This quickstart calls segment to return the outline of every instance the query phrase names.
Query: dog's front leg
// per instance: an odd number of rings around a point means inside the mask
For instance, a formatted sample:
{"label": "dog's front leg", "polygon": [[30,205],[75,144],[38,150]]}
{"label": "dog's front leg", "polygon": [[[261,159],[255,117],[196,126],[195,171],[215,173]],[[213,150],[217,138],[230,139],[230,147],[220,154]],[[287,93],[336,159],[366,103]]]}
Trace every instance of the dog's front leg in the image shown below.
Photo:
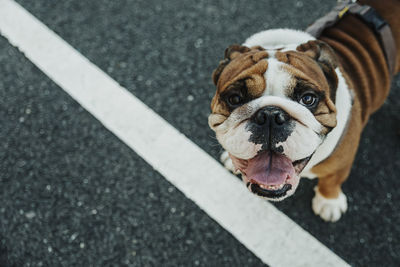
{"label": "dog's front leg", "polygon": [[342,214],[344,214],[347,210],[347,199],[341,188],[342,183],[346,180],[349,170],[345,170],[334,174],[329,176],[319,178],[318,185],[314,187],[315,195],[312,201],[312,208],[315,214],[320,216],[323,220],[327,221],[334,222],[340,219]]}

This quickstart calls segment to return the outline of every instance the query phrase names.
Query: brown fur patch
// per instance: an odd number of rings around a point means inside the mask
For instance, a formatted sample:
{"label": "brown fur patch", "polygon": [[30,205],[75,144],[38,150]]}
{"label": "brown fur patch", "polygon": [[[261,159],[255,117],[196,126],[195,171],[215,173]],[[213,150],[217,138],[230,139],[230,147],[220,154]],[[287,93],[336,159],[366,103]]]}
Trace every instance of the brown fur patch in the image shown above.
{"label": "brown fur patch", "polygon": [[234,50],[228,48],[226,54],[224,55],[230,59],[228,64],[224,65],[222,70],[219,70],[221,64],[214,73],[219,72],[218,78],[216,82],[217,87],[217,91],[212,101],[211,105],[212,113],[221,114],[228,116],[230,112],[225,102],[220,99],[220,95],[227,90],[228,90],[230,85],[238,81],[243,80],[245,81],[248,92],[252,97],[256,97],[262,94],[265,89],[265,80],[263,75],[267,69],[268,65],[267,61],[263,59],[268,58],[268,53],[259,47],[246,48],[242,46],[241,48],[235,47]]}

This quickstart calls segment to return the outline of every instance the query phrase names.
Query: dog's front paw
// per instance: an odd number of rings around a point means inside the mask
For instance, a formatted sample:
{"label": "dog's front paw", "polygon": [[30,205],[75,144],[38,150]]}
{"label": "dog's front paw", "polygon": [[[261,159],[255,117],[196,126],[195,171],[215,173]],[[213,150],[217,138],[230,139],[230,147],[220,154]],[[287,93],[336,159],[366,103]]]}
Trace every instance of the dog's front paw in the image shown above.
{"label": "dog's front paw", "polygon": [[339,194],[338,198],[332,199],[325,198],[319,191],[318,186],[314,187],[315,195],[312,201],[312,208],[315,214],[320,216],[325,221],[335,222],[339,220],[342,214],[344,214],[347,210],[347,199],[345,195],[342,191]]}
{"label": "dog's front paw", "polygon": [[239,174],[240,172],[241,171],[236,171],[235,167],[230,157],[229,158],[229,153],[226,151],[225,151],[221,154],[220,159],[220,161],[224,164],[225,168],[229,170],[230,171],[235,174]]}

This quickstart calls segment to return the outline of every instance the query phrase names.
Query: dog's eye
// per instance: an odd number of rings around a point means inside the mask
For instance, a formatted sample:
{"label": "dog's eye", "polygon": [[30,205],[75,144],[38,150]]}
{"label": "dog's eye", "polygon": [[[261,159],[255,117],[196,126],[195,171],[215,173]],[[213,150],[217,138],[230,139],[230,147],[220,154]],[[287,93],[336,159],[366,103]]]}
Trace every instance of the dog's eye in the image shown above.
{"label": "dog's eye", "polygon": [[310,93],[307,93],[303,95],[299,101],[299,103],[307,107],[311,107],[312,106],[316,103],[317,99],[317,98],[314,94]]}
{"label": "dog's eye", "polygon": [[237,94],[231,94],[233,95],[229,96],[228,101],[231,106],[236,106],[240,104],[241,104],[242,100],[241,96]]}

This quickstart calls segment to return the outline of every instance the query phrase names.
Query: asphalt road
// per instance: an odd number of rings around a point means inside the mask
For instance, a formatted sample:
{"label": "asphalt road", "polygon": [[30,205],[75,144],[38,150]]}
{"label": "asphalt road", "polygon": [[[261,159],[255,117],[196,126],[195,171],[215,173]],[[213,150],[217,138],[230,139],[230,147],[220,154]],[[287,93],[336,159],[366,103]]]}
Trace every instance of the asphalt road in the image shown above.
{"label": "asphalt road", "polygon": [[[4,39],[0,38],[0,266],[262,266],[262,262],[169,183],[73,100]],[[333,6],[336,1],[258,1],[250,4],[244,1],[109,1],[103,0],[77,1],[17,0],[20,4],[123,86],[216,159],[221,151],[207,125],[210,99],[215,92],[210,77],[228,44],[243,42],[250,34],[268,28],[286,27],[302,29]],[[310,204],[315,181],[303,180],[295,196],[276,206],[346,261],[355,266],[398,266],[400,262],[400,192],[400,77],[393,82],[391,94],[381,109],[373,115],[364,132],[359,151],[350,178],[343,189],[349,199],[349,210],[339,222],[329,225],[313,215]]]}

